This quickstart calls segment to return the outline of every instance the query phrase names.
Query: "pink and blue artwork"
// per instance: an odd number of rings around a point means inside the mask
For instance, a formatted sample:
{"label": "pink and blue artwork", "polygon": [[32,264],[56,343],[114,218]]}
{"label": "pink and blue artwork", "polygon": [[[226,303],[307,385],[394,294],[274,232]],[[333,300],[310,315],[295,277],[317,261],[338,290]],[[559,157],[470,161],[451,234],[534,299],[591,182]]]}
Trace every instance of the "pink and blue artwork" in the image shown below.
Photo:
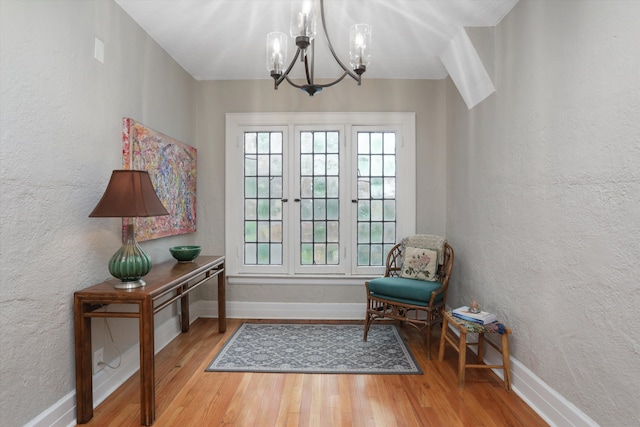
{"label": "pink and blue artwork", "polygon": [[[192,233],[196,231],[196,188],[197,152],[195,148],[154,130],[150,129],[130,118],[123,118],[123,168],[130,170],[144,170],[148,171],[157,194],[170,215],[156,217],[134,218],[137,242],[175,235]],[[130,219],[124,217],[123,222],[124,230]]]}

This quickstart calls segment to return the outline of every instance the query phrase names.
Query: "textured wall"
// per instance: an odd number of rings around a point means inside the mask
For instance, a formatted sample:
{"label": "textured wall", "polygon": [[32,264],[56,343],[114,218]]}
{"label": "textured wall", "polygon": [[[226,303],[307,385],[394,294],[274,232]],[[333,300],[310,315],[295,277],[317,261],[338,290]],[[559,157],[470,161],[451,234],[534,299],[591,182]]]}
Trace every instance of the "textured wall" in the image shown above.
{"label": "textured wall", "polygon": [[[89,219],[88,215],[104,191],[112,170],[122,168],[121,120],[125,115],[183,141],[194,143],[195,127],[193,90],[194,80],[161,49],[111,0],[82,1],[2,0],[0,4],[1,89],[0,218],[0,366],[0,424],[7,426],[23,425],[75,389],[72,304],[74,291],[108,278],[107,261],[120,245],[119,219]],[[120,320],[113,323],[114,336],[121,350],[125,350],[138,340],[134,320]],[[182,237],[142,243],[155,262],[170,258],[167,248],[173,242],[190,238]],[[114,353],[113,345],[108,343],[100,321],[94,321],[94,342],[104,347],[107,358]],[[93,58],[95,35],[105,43],[105,63],[101,64]]]}
{"label": "textured wall", "polygon": [[[200,199],[199,207],[210,220],[198,233],[204,233],[202,240],[215,242],[215,250],[224,251],[224,188],[225,113],[230,112],[287,112],[291,111],[346,112],[416,112],[416,145],[418,164],[417,231],[438,234],[445,231],[445,159],[446,151],[444,141],[444,80],[366,80],[366,73],[360,88],[353,81],[347,80],[312,97],[286,84],[282,84],[278,90],[274,91],[272,80],[249,81],[218,81],[198,82],[197,117],[199,155],[211,166],[199,173],[201,189],[209,197]],[[228,287],[228,301],[327,302],[365,302],[362,286],[354,286],[232,285]],[[205,289],[204,299],[217,299],[212,289]]]}
{"label": "textured wall", "polygon": [[602,426],[640,425],[639,387],[640,334],[635,326],[640,308],[640,50],[637,43],[640,38],[640,1],[521,1],[498,26],[495,35],[495,80],[497,92],[469,112],[450,82],[448,94],[447,233],[456,251],[450,303],[459,306],[476,297],[485,308],[498,313],[513,329],[512,355]]}

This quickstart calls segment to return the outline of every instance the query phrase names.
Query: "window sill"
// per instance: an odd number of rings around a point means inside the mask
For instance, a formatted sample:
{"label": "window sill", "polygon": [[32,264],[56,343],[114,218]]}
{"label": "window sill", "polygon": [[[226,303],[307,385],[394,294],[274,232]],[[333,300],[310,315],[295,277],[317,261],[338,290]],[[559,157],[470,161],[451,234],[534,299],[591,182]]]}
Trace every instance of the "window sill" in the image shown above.
{"label": "window sill", "polygon": [[361,286],[367,281],[380,275],[369,276],[371,275],[276,275],[242,274],[236,275],[226,275],[229,284],[234,285],[318,285]]}

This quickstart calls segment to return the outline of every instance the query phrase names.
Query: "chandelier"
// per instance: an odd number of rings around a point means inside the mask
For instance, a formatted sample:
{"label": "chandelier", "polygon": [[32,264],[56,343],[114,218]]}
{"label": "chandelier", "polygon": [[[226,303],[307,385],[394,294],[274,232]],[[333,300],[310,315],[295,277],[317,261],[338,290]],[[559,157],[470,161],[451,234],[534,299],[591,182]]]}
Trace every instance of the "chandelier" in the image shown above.
{"label": "chandelier", "polygon": [[[351,26],[349,48],[351,70],[338,57],[331,43],[326,27],[324,9],[324,0],[320,0],[320,11],[322,27],[329,49],[333,57],[345,73],[332,82],[324,84],[314,83],[314,46],[316,35],[316,9],[314,0],[305,0],[292,4],[291,12],[290,35],[294,38],[297,49],[293,59],[285,69],[287,58],[287,36],[280,32],[272,32],[267,35],[267,69],[274,80],[274,89],[278,89],[279,85],[285,80],[291,85],[304,91],[312,96],[326,87],[333,86],[349,76],[361,85],[361,76],[366,70],[371,58],[371,27],[366,24],[356,24]],[[304,64],[305,78],[306,82],[301,85],[296,84],[289,78],[289,74],[298,59]]]}

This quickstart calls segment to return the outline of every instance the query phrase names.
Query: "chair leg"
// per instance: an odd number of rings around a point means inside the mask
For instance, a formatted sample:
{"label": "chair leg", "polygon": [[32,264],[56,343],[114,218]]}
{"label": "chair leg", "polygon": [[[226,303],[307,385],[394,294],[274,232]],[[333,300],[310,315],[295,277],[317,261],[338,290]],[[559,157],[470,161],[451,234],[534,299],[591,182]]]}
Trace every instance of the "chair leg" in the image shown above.
{"label": "chair leg", "polygon": [[427,344],[426,343],[427,353],[427,359],[431,361],[431,341],[432,327],[431,323],[428,323],[426,328],[427,332],[426,340]]}
{"label": "chair leg", "polygon": [[367,342],[367,336],[371,321],[371,316],[368,311],[367,311],[365,319],[364,330],[364,336],[363,341]]}

